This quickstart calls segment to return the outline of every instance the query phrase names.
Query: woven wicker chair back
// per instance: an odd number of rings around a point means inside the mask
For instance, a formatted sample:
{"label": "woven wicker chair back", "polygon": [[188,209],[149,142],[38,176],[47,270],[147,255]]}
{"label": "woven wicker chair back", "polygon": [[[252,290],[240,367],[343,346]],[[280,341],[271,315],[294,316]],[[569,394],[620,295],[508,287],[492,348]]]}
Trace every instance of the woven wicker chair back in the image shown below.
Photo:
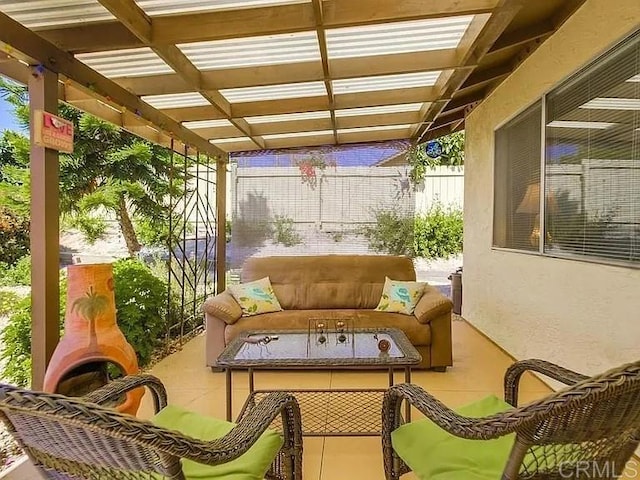
{"label": "woven wicker chair back", "polygon": [[[0,415],[12,431],[14,438],[49,479],[95,479],[116,478],[125,480],[158,478],[183,479],[179,458],[162,452],[162,435],[158,435],[160,428],[148,422],[93,404],[58,395],[36,393],[0,384]],[[176,433],[167,431],[166,440]]]}

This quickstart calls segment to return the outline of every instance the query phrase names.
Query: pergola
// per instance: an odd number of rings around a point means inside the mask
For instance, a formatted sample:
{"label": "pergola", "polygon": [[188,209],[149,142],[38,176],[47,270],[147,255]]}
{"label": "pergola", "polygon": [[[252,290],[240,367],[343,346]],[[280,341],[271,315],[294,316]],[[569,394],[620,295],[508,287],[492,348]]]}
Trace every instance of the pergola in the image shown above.
{"label": "pergola", "polygon": [[[229,152],[406,139],[423,142],[464,128],[464,116],[583,4],[584,0],[224,0],[78,0],[22,1],[0,0],[0,73],[29,85],[31,107],[56,113],[59,99],[122,127],[149,140],[183,152],[188,148],[218,159],[219,166],[224,167]],[[57,340],[58,294],[58,153],[32,144],[32,217],[34,386],[38,387]],[[224,239],[224,168],[218,169],[218,234]],[[224,264],[224,242],[219,242],[218,259]]]}

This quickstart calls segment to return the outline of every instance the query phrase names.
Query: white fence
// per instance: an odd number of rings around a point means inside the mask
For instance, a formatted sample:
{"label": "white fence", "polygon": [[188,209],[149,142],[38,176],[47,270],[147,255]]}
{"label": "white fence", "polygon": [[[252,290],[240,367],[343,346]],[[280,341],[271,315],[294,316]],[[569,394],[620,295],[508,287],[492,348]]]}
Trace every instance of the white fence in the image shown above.
{"label": "white fence", "polygon": [[464,197],[464,167],[453,167],[439,166],[432,169],[427,170],[424,181],[418,186],[415,201],[415,208],[416,214],[426,212],[434,202],[439,202],[444,205],[462,209]]}

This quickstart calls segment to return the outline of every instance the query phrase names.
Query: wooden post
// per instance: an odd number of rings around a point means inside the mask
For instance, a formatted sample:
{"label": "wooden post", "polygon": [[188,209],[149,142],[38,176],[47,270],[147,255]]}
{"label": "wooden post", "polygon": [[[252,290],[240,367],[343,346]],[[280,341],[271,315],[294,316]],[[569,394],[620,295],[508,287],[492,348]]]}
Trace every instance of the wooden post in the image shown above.
{"label": "wooden post", "polygon": [[226,202],[227,180],[226,182],[228,159],[228,154],[223,157],[217,157],[216,168],[216,213],[217,227],[216,250],[216,257],[217,261],[216,268],[216,293],[220,293],[226,289]]}
{"label": "wooden post", "polygon": [[[32,297],[32,336],[31,341],[32,363],[32,388],[38,390],[42,388],[46,368],[59,339],[59,160],[57,151],[34,145],[34,128],[31,128],[30,168],[31,174],[31,247],[32,269],[31,279]],[[57,114],[58,75],[45,69],[34,69],[28,84],[30,107],[30,124],[35,126],[34,113],[37,109]]]}

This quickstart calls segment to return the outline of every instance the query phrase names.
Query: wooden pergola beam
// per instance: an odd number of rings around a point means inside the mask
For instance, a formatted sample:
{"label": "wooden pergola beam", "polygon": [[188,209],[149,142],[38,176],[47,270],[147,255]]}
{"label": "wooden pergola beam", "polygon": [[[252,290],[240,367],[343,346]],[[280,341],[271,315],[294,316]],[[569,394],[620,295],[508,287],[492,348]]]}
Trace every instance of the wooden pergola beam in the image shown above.
{"label": "wooden pergola beam", "polygon": [[547,20],[548,21],[541,21],[523,28],[518,29],[502,36],[494,43],[487,53],[487,55],[490,55],[531,42],[532,41],[547,38],[555,31],[555,27],[552,22]]}
{"label": "wooden pergola beam", "polygon": [[332,82],[332,75],[329,63],[329,58],[327,48],[327,43],[326,36],[323,24],[324,23],[323,0],[312,0],[312,3],[316,25],[316,31],[320,50],[323,73],[323,79],[327,93],[329,104],[329,108],[334,139],[334,143],[338,144],[338,139],[335,111],[335,100]]}
{"label": "wooden pergola beam", "polygon": [[[157,16],[153,20],[151,37],[154,45],[174,45],[184,43],[307,31],[315,30],[316,24],[313,5],[309,2],[300,4],[260,7],[229,11],[201,12],[188,14]],[[331,0],[323,2],[325,28],[334,28],[364,25],[375,23],[403,21],[451,16],[490,13],[498,0],[459,0],[452,2],[437,0],[377,0],[373,9],[370,0]],[[39,32],[51,41],[74,53],[109,50],[115,48],[134,48],[146,45],[146,43],[130,33],[117,22],[101,22],[81,27],[77,26],[44,30]]]}
{"label": "wooden pergola beam", "polygon": [[97,95],[111,100],[150,122],[206,154],[216,156],[224,153],[168,116],[144,102],[134,94],[75,59],[70,53],[65,52],[4,14],[0,12],[0,40],[14,49],[29,57],[34,65],[41,64],[46,68],[58,74],[62,74],[87,88]]}
{"label": "wooden pergola beam", "polygon": [[[460,65],[444,84],[441,93],[443,98],[451,97],[458,90],[471,74],[473,70],[470,66],[477,65],[505,30],[525,4],[527,0],[500,0],[490,16],[486,21],[462,58]],[[421,141],[424,134],[429,128],[431,124],[445,108],[446,103],[436,102],[431,107],[425,116],[424,123],[411,134],[417,141]]]}
{"label": "wooden pergola beam", "polygon": [[[203,89],[200,72],[179,48],[174,45],[155,45],[151,49],[161,58],[194,90],[200,93],[215,107],[225,114],[230,121],[246,136],[250,137],[259,146],[264,147],[264,141],[260,138],[252,138],[250,127],[244,121],[231,119],[231,108],[229,102],[215,89]],[[102,5],[119,20],[135,35],[144,43],[150,43],[152,38],[154,21],[132,0],[99,0]]]}

